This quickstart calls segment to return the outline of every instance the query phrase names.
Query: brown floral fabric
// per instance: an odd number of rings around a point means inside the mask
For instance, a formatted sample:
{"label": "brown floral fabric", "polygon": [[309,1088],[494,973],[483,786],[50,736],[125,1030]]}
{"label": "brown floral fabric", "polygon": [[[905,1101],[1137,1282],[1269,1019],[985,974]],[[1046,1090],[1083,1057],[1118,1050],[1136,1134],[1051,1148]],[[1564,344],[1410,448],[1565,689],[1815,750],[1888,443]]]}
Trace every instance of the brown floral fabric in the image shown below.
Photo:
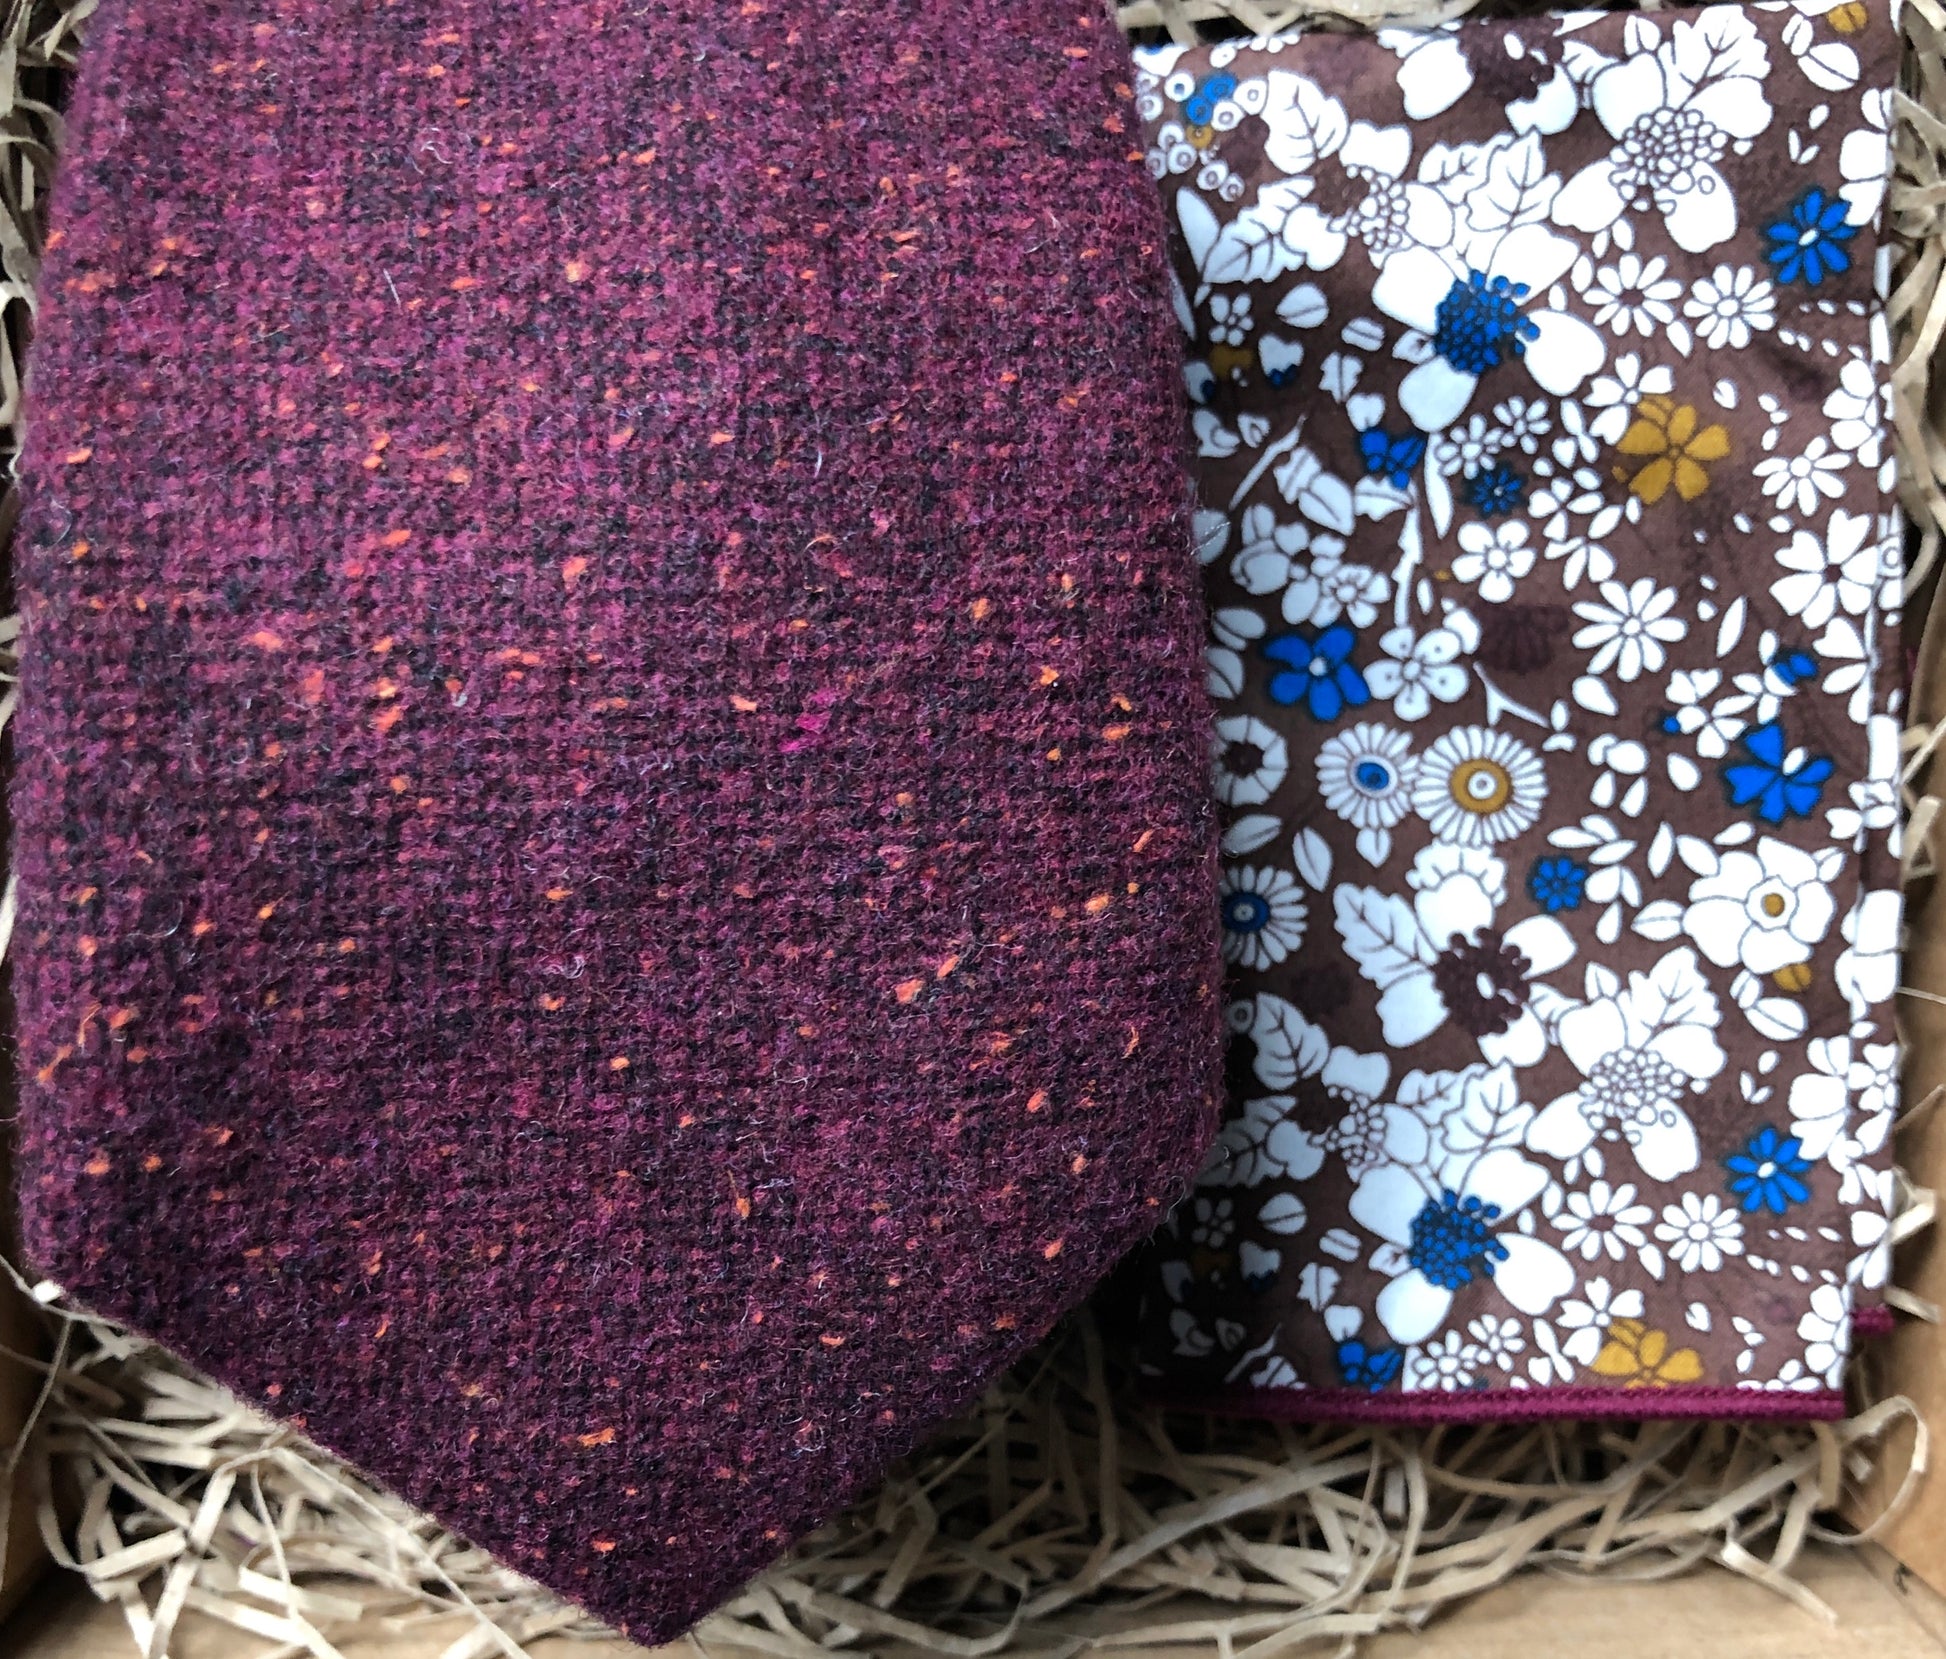
{"label": "brown floral fabric", "polygon": [[1364,37],[1317,35],[1138,53],[1137,102],[1173,229],[1199,481],[1224,852],[1232,1103],[1220,1145],[1142,1268],[1143,1368],[1166,1396],[1290,1416],[1832,1414],[1855,1319],[1885,1275],[1894,1107],[1899,548],[1884,420],[1883,252],[1877,243],[1897,34],[1881,9],[1810,2],[1644,15],[1584,14]]}

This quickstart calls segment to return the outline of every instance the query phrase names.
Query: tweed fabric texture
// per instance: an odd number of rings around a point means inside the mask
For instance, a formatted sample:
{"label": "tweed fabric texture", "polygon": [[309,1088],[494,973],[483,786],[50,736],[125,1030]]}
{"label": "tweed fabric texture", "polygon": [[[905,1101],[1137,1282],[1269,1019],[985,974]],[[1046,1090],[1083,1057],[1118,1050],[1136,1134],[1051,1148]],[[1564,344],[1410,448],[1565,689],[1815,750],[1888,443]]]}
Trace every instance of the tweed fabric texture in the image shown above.
{"label": "tweed fabric texture", "polygon": [[1182,1193],[1215,1129],[1221,1072],[1216,868],[1178,370],[1155,194],[1142,169],[1125,51],[1105,14],[1041,2],[737,5],[135,1],[104,10],[79,85],[31,387],[17,823],[22,1188],[29,1255],[82,1303],[145,1331],[507,1560],[647,1641],[670,1637],[863,1487],[1051,1325]]}
{"label": "tweed fabric texture", "polygon": [[1838,1416],[1854,1317],[1884,1281],[1893,1175],[1901,547],[1884,426],[1884,263],[1876,244],[1898,31],[1877,7],[1777,4],[1658,15],[1594,14],[1138,53],[1138,99],[1176,233],[1210,610],[1230,993],[1232,1114],[1197,1194],[1173,1216],[1147,1275],[1143,1361],[1170,1397],[1274,1415],[1412,1420],[1559,1415]]}

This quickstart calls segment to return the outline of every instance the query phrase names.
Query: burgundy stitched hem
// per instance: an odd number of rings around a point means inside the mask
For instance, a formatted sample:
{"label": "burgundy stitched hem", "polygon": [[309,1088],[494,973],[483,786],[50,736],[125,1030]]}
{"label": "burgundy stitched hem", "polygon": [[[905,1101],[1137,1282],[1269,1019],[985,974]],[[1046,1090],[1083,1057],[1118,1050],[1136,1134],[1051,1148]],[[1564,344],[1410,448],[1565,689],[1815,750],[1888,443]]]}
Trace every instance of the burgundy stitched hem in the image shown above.
{"label": "burgundy stitched hem", "polygon": [[1697,1418],[1832,1421],[1847,1415],[1842,1392],[1772,1393],[1721,1387],[1703,1387],[1630,1390],[1604,1387],[1560,1387],[1528,1390],[1386,1393],[1340,1388],[1294,1390],[1237,1388],[1190,1396],[1144,1391],[1146,1400],[1165,1409],[1211,1415],[1297,1422],[1356,1422],[1425,1424],[1603,1418],[1645,1420]]}
{"label": "burgundy stitched hem", "polygon": [[1854,1337],[1873,1338],[1888,1335],[1897,1327],[1897,1317],[1888,1305],[1878,1304],[1857,1310],[1853,1315],[1852,1326]]}

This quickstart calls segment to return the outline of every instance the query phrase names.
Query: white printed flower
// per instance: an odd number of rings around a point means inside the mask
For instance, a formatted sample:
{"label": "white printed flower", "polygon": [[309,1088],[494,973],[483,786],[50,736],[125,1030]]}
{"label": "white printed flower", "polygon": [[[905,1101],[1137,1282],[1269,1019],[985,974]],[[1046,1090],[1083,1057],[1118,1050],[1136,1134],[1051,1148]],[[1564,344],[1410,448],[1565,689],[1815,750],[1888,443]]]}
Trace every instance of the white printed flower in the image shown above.
{"label": "white printed flower", "polygon": [[1696,1168],[1701,1154],[1686,1102],[1720,1073],[1727,1061],[1717,1038],[1720,1008],[1691,951],[1682,948],[1664,955],[1649,973],[1631,972],[1625,987],[1611,970],[1589,965],[1589,1000],[1560,1015],[1557,1044],[1582,1075],[1582,1083],[1544,1108],[1529,1131],[1531,1149],[1563,1160],[1579,1157],[1599,1140],[1626,1142],[1644,1173],[1658,1181],[1670,1181]]}
{"label": "white printed flower", "polygon": [[1683,307],[1685,315],[1694,320],[1698,334],[1710,348],[1741,350],[1748,346],[1753,332],[1769,330],[1774,326],[1775,299],[1773,286],[1768,280],[1760,279],[1753,268],[1718,265],[1710,278],[1697,278]]}
{"label": "white printed flower", "polygon": [[1819,1375],[1826,1388],[1835,1390],[1841,1387],[1845,1363],[1849,1354],[1852,1316],[1849,1298],[1843,1286],[1826,1283],[1813,1288],[1809,1307],[1798,1323],[1797,1336],[1807,1344],[1803,1361],[1808,1370]]}
{"label": "white printed flower", "polygon": [[1373,723],[1356,725],[1321,744],[1316,761],[1319,787],[1327,808],[1357,829],[1356,846],[1369,863],[1379,865],[1390,855],[1391,831],[1411,811],[1411,786],[1417,769],[1407,734]]}
{"label": "white printed flower", "polygon": [[1255,325],[1251,313],[1251,297],[1246,293],[1232,297],[1224,294],[1213,295],[1209,303],[1211,322],[1209,333],[1212,344],[1240,347]]}
{"label": "white printed flower", "polygon": [[1506,733],[1481,726],[1456,727],[1441,735],[1422,755],[1413,790],[1412,806],[1440,840],[1468,847],[1483,847],[1523,833],[1537,821],[1547,794],[1545,771],[1536,753]]}
{"label": "white printed flower", "polygon": [[[1281,592],[1303,568],[1297,560],[1313,546],[1310,528],[1298,521],[1280,522],[1267,504],[1255,503],[1245,509],[1239,522],[1239,548],[1231,563],[1231,576],[1246,593],[1259,597]],[[1330,546],[1341,552],[1344,544],[1335,537],[1329,537]]]}
{"label": "white printed flower", "polygon": [[1829,930],[1836,909],[1830,886],[1844,863],[1844,852],[1833,847],[1810,853],[1768,836],[1760,839],[1754,854],[1737,848],[1721,854],[1716,872],[1701,876],[1692,884],[1681,927],[1707,959],[1719,967],[1741,967],[1756,975],[1769,975],[1807,960]]}
{"label": "white printed flower", "polygon": [[1448,1331],[1422,1348],[1415,1348],[1408,1356],[1406,1367],[1406,1386],[1412,1389],[1451,1392],[1474,1388],[1477,1384],[1479,1367],[1483,1357],[1477,1347],[1464,1341],[1458,1331]]}
{"label": "white printed flower", "polygon": [[1399,406],[1422,432],[1439,432],[1453,425],[1468,408],[1481,376],[1505,362],[1518,358],[1539,386],[1558,397],[1574,392],[1606,359],[1603,338],[1583,319],[1553,307],[1531,305],[1565,275],[1578,253],[1574,243],[1532,222],[1510,228],[1498,237],[1484,269],[1469,265],[1456,250],[1410,245],[1388,257],[1373,284],[1372,301],[1383,312],[1429,339],[1432,354],[1406,375],[1398,390]]}
{"label": "white printed flower", "polygon": [[1431,444],[1434,461],[1441,473],[1449,477],[1457,475],[1470,479],[1493,462],[1506,446],[1508,437],[1500,428],[1489,424],[1484,415],[1474,412],[1467,421],[1433,437]]}
{"label": "white printed flower", "polygon": [[1307,911],[1302,889],[1296,877],[1283,870],[1232,865],[1225,868],[1220,891],[1224,956],[1227,962],[1260,971],[1284,960],[1303,941]]}
{"label": "white printed flower", "polygon": [[1823,539],[1807,529],[1796,530],[1789,546],[1776,552],[1777,563],[1792,573],[1772,583],[1770,592],[1781,608],[1811,630],[1822,629],[1840,609],[1852,616],[1862,616],[1869,610],[1879,585],[1879,555],[1872,514],[1833,510]]}
{"label": "white printed flower", "polygon": [[1282,611],[1286,622],[1324,627],[1343,619],[1356,629],[1370,626],[1392,593],[1388,575],[1365,566],[1345,563],[1340,548],[1326,548],[1322,544],[1337,538],[1320,536],[1308,569],[1295,567],[1283,596]]}
{"label": "white printed flower", "polygon": [[1503,603],[1513,597],[1516,582],[1533,570],[1537,554],[1528,544],[1528,528],[1524,523],[1511,519],[1492,525],[1472,521],[1461,526],[1456,534],[1462,553],[1453,559],[1451,567],[1455,580],[1477,587],[1481,599],[1489,603]]}
{"label": "white printed flower", "polygon": [[1845,486],[1839,474],[1850,464],[1850,457],[1831,449],[1822,432],[1811,439],[1803,451],[1793,456],[1771,455],[1753,468],[1765,495],[1776,498],[1779,507],[1805,516],[1817,510],[1821,500],[1843,495]]}
{"label": "white printed flower", "polygon": [[1460,637],[1450,628],[1436,627],[1419,636],[1407,625],[1388,629],[1377,641],[1384,656],[1364,670],[1367,686],[1376,699],[1389,700],[1398,719],[1413,722],[1426,718],[1436,702],[1451,703],[1463,695],[1470,681],[1467,671],[1458,661],[1464,651]]}
{"label": "white printed flower", "polygon": [[1188,1235],[1190,1243],[1212,1250],[1222,1250],[1235,1233],[1234,1203],[1231,1199],[1198,1196],[1193,1200]]}
{"label": "white printed flower", "polygon": [[1552,915],[1534,915],[1503,929],[1497,923],[1497,909],[1506,897],[1505,867],[1497,857],[1480,849],[1435,843],[1419,852],[1406,879],[1415,892],[1410,904],[1399,894],[1345,883],[1335,891],[1336,924],[1349,957],[1381,993],[1377,1009],[1387,1047],[1406,1048],[1424,1040],[1449,1019],[1475,1039],[1489,1062],[1531,1067],[1546,1051],[1546,1031],[1530,1005],[1534,981],[1563,967],[1577,953],[1574,939]]}
{"label": "white printed flower", "polygon": [[1508,448],[1518,448],[1527,455],[1537,454],[1541,440],[1553,428],[1547,404],[1542,398],[1527,399],[1515,396],[1497,405],[1493,411],[1494,421]]}
{"label": "white printed flower", "polygon": [[1827,396],[1822,411],[1831,422],[1830,438],[1835,449],[1856,457],[1860,465],[1870,470],[1880,465],[1883,439],[1890,413],[1890,381],[1881,381],[1872,364],[1861,356],[1848,359],[1840,370],[1839,383]]}
{"label": "white printed flower", "polygon": [[1615,265],[1592,270],[1591,280],[1582,289],[1582,298],[1595,309],[1594,324],[1607,327],[1619,337],[1631,330],[1646,338],[1675,320],[1674,303],[1682,296],[1682,281],[1666,276],[1667,261],[1659,255],[1644,261],[1632,251],[1621,255]]}
{"label": "white printed flower", "polygon": [[1260,805],[1268,801],[1285,780],[1289,759],[1286,741],[1275,729],[1251,715],[1226,717],[1215,723],[1214,755],[1215,791],[1219,803],[1228,806]]}
{"label": "white printed flower", "polygon": [[1654,1236],[1666,1246],[1670,1258],[1683,1273],[1714,1272],[1720,1269],[1725,1258],[1743,1253],[1743,1226],[1740,1214],[1713,1194],[1684,1193],[1678,1202],[1665,1206]]}
{"label": "white printed flower", "polygon": [[1834,967],[1834,980],[1857,1012],[1890,1001],[1897,986],[1904,901],[1898,889],[1876,889],[1866,892],[1841,923],[1841,932],[1846,944]]}
{"label": "white printed flower", "polygon": [[1792,1120],[1791,1133],[1798,1139],[1803,1157],[1824,1162],[1846,1133],[1853,1108],[1851,1043],[1847,1036],[1810,1039],[1805,1048],[1810,1068],[1792,1079],[1787,1103]]}
{"label": "white printed flower", "polygon": [[1665,645],[1686,637],[1688,624],[1671,614],[1679,597],[1674,589],[1658,587],[1652,578],[1642,577],[1626,588],[1616,580],[1601,583],[1601,601],[1577,601],[1572,609],[1585,623],[1572,638],[1578,648],[1593,650],[1587,672],[1596,676],[1613,669],[1622,682],[1632,682],[1646,672],[1658,672],[1666,661]]}
{"label": "white printed flower", "polygon": [[1750,695],[1735,693],[1711,702],[1723,680],[1719,670],[1680,670],[1672,675],[1667,688],[1675,731],[1695,739],[1698,754],[1706,759],[1722,759],[1749,724],[1746,717],[1757,701]]}
{"label": "white printed flower", "polygon": [[1474,1068],[1454,1079],[1452,1096],[1438,1110],[1478,1129],[1463,1151],[1452,1151],[1431,1136],[1418,1114],[1391,1107],[1386,1156],[1363,1174],[1348,1203],[1353,1220],[1392,1246],[1408,1265],[1378,1295],[1375,1311],[1393,1342],[1422,1343],[1443,1325],[1457,1292],[1480,1279],[1489,1280],[1507,1302],[1529,1316],[1545,1313],[1573,1284],[1573,1271],[1561,1252],[1521,1228],[1521,1218],[1548,1184],[1546,1170],[1514,1149],[1533,1109],[1519,1101],[1511,1070]]}
{"label": "white printed flower", "polygon": [[1636,407],[1646,396],[1668,396],[1674,389],[1673,370],[1664,364],[1643,368],[1642,359],[1635,353],[1626,353],[1615,359],[1612,374],[1596,376],[1590,386],[1584,402],[1597,413],[1589,424],[1589,431],[1595,437],[1610,443],[1618,442],[1626,431]]}
{"label": "white printed flower", "polygon": [[1254,609],[1241,606],[1225,606],[1212,611],[1209,620],[1209,641],[1205,648],[1205,684],[1212,698],[1222,701],[1233,700],[1243,693],[1246,678],[1243,651],[1265,637],[1269,627]]}
{"label": "white printed flower", "polygon": [[1730,238],[1737,230],[1736,198],[1717,166],[1735,142],[1754,138],[1769,126],[1772,114],[1762,86],[1769,60],[1752,18],[1739,12],[1717,12],[1674,23],[1666,42],[1645,30],[1628,56],[1599,70],[1587,89],[1594,112],[1615,142],[1608,155],[1569,178],[1555,200],[1552,215],[1559,224],[1590,233],[1608,230],[1628,211],[1661,213],[1674,243],[1688,253],[1701,252]]}
{"label": "white printed flower", "polygon": [[1570,1333],[1561,1345],[1564,1353],[1584,1366],[1591,1364],[1601,1349],[1605,1332],[1616,1319],[1640,1319],[1644,1309],[1643,1293],[1639,1289],[1625,1288],[1617,1291],[1605,1277],[1597,1277],[1583,1285],[1584,1298],[1571,1298],[1562,1303],[1559,1322]]}
{"label": "white printed flower", "polygon": [[1562,1210],[1551,1218],[1553,1226],[1563,1232],[1562,1249],[1592,1261],[1605,1253],[1612,1261],[1620,1261],[1647,1242],[1644,1226],[1654,1219],[1651,1207],[1636,1202],[1636,1187],[1628,1182],[1613,1187],[1605,1180],[1595,1180],[1587,1190],[1567,1192]]}
{"label": "white printed flower", "polygon": [[1486,1315],[1469,1321],[1466,1332],[1473,1340],[1482,1366],[1490,1364],[1505,1372],[1512,1370],[1517,1356],[1526,1349],[1527,1343],[1522,1333],[1520,1321],[1511,1317],[1502,1318]]}
{"label": "white printed flower", "polygon": [[1845,181],[1838,193],[1848,204],[1847,222],[1861,226],[1874,221],[1884,197],[1890,166],[1889,130],[1892,94],[1889,87],[1873,87],[1861,95],[1861,112],[1865,125],[1846,134],[1839,148],[1839,174]]}

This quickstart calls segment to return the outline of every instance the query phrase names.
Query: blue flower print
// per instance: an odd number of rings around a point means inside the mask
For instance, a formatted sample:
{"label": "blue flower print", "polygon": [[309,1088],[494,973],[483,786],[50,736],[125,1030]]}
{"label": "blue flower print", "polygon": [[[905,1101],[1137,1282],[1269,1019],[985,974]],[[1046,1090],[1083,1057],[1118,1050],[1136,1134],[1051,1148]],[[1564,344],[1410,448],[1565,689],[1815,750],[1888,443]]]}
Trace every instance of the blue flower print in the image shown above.
{"label": "blue flower print", "polygon": [[1417,432],[1394,437],[1375,427],[1359,432],[1361,454],[1368,475],[1382,475],[1396,488],[1405,488],[1413,471],[1424,457],[1427,439]]}
{"label": "blue flower print", "polygon": [[1817,661],[1807,650],[1794,647],[1780,647],[1771,658],[1767,666],[1770,675],[1785,692],[1816,677],[1818,670]]}
{"label": "blue flower print", "polygon": [[1809,1199],[1809,1186],[1800,1178],[1813,1168],[1812,1161],[1802,1156],[1800,1139],[1781,1135],[1775,1127],[1765,1126],[1750,1138],[1744,1149],[1723,1160],[1731,1173],[1728,1188],[1739,1200],[1745,1214],[1765,1210],[1780,1217],[1793,1205]]}
{"label": "blue flower print", "polygon": [[1526,479],[1506,464],[1497,464],[1478,473],[1469,482],[1466,489],[1466,497],[1479,511],[1488,516],[1504,515],[1520,507],[1526,497]]}
{"label": "blue flower print", "polygon": [[1277,636],[1262,649],[1265,657],[1283,669],[1272,677],[1268,689],[1271,700],[1286,707],[1302,702],[1315,720],[1327,723],[1336,719],[1346,708],[1362,708],[1372,697],[1362,671],[1349,660],[1358,640],[1352,628],[1340,623],[1329,627],[1312,637],[1301,631]]}
{"label": "blue flower print", "polygon": [[1802,282],[1814,288],[1827,276],[1848,270],[1851,262],[1845,245],[1855,237],[1858,227],[1847,222],[1848,203],[1813,186],[1794,202],[1783,217],[1765,227],[1765,259],[1775,267],[1779,283]]}
{"label": "blue flower print", "polygon": [[1478,377],[1510,356],[1523,356],[1527,342],[1539,336],[1538,324],[1522,316],[1518,308],[1529,292],[1529,284],[1515,282],[1503,275],[1490,278],[1476,270],[1454,283],[1437,307],[1433,344],[1436,352],[1462,374]]}
{"label": "blue flower print", "polygon": [[1335,1352],[1342,1380],[1350,1386],[1377,1393],[1400,1376],[1404,1359],[1403,1351],[1391,1345],[1370,1349],[1362,1342],[1352,1340],[1339,1343]]}
{"label": "blue flower print", "polygon": [[1463,1198],[1448,1189],[1438,1199],[1428,1200],[1411,1222],[1409,1256],[1412,1266],[1422,1272],[1431,1283],[1448,1292],[1456,1291],[1480,1276],[1492,1277],[1497,1263],[1508,1258],[1509,1249],[1495,1238],[1490,1228],[1502,1216],[1499,1207],[1472,1195]]}
{"label": "blue flower print", "polygon": [[1218,72],[1207,77],[1196,87],[1183,106],[1185,120],[1193,127],[1208,127],[1213,121],[1217,104],[1235,92],[1238,83],[1235,76],[1226,72]]}
{"label": "blue flower print", "polygon": [[1590,872],[1586,865],[1566,856],[1551,856],[1538,859],[1529,873],[1527,885],[1530,896],[1549,913],[1574,910],[1581,906]]}
{"label": "blue flower print", "polygon": [[1723,774],[1733,806],[1754,806],[1756,814],[1765,824],[1780,825],[1789,817],[1806,818],[1816,812],[1825,782],[1833,775],[1834,763],[1829,756],[1802,756],[1793,764],[1781,722],[1773,720],[1746,733],[1740,741],[1751,759],[1726,766]]}

